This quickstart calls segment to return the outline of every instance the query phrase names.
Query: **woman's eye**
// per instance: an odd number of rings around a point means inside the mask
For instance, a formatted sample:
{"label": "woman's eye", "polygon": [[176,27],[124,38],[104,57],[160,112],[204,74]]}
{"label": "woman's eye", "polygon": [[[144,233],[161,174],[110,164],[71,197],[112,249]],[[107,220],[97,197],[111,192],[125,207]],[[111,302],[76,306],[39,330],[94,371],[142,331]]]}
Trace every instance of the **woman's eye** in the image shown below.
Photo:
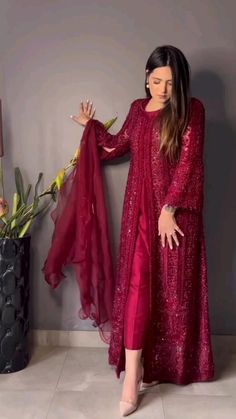
{"label": "woman's eye", "polygon": [[[156,84],[160,84],[160,82],[155,82],[155,81],[152,83]],[[172,86],[172,82],[168,83],[170,85],[168,86]]]}

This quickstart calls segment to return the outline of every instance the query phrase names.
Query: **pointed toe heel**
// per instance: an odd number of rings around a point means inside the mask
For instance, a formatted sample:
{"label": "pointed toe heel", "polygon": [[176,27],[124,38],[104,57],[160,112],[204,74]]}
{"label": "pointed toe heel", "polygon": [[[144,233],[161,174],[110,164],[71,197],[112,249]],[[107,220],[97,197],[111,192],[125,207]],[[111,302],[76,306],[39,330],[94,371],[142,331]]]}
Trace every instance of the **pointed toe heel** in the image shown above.
{"label": "pointed toe heel", "polygon": [[143,373],[143,368],[141,365],[139,376],[137,382],[137,397],[136,401],[131,401],[120,400],[119,404],[120,408],[120,412],[121,416],[126,416],[130,414],[136,410],[138,405],[138,393],[140,389],[142,383]]}
{"label": "pointed toe heel", "polygon": [[137,402],[135,403],[121,400],[120,403],[120,412],[121,416],[126,416],[130,414],[136,410],[137,408]]}

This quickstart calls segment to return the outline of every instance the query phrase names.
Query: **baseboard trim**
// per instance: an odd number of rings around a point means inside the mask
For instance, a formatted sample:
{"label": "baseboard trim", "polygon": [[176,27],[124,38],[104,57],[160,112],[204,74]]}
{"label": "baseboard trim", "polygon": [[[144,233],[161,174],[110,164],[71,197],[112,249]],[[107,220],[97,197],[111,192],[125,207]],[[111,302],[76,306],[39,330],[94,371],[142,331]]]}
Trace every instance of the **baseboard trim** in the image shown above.
{"label": "baseboard trim", "polygon": [[[50,330],[30,329],[30,338],[31,342],[35,345],[44,346],[55,346],[78,347],[102,347],[108,348],[108,345],[104,342],[101,339],[98,331],[70,331],[54,330]],[[212,341],[214,348],[223,348],[228,351],[236,351],[236,335],[211,335]]]}
{"label": "baseboard trim", "polygon": [[108,345],[104,342],[101,339],[98,331],[68,331],[54,330],[50,330],[30,329],[30,340],[34,345],[51,346],[57,346],[80,347],[102,347],[108,348]]}

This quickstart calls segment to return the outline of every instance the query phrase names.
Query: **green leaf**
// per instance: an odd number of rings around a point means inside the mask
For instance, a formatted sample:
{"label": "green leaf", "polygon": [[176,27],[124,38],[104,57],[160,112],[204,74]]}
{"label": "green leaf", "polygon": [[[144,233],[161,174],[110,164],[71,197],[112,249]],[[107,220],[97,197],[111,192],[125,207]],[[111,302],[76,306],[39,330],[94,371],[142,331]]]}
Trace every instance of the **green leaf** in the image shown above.
{"label": "green leaf", "polygon": [[25,194],[25,201],[26,205],[30,194],[30,193],[32,185],[30,184],[29,184]]}
{"label": "green leaf", "polygon": [[32,219],[30,219],[23,227],[20,231],[18,236],[19,238],[23,237],[25,233],[26,233],[32,222]]}
{"label": "green leaf", "polygon": [[107,130],[113,125],[117,118],[116,116],[115,118],[113,118],[109,120],[104,123],[104,128]]}
{"label": "green leaf", "polygon": [[[15,192],[13,195],[12,213],[12,215],[13,217],[16,213],[19,200],[19,196],[18,193]],[[16,220],[15,217],[11,223],[11,228],[14,228],[16,224]]]}
{"label": "green leaf", "polygon": [[38,176],[38,179],[35,186],[35,191],[34,198],[38,197],[38,190],[39,184],[42,178],[43,174],[41,171]]}
{"label": "green leaf", "polygon": [[22,175],[20,170],[19,167],[16,167],[15,170],[15,179],[16,189],[18,194],[20,198],[19,200],[19,204],[20,206],[24,203],[26,203],[25,198],[24,189],[24,185]]}

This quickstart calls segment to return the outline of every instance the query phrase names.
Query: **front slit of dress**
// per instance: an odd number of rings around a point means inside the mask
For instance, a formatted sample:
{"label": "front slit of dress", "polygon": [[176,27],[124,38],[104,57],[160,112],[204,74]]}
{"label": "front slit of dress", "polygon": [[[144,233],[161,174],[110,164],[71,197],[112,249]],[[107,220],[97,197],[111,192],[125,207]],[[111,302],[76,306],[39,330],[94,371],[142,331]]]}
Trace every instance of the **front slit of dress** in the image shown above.
{"label": "front slit of dress", "polygon": [[148,239],[148,214],[145,177],[142,183],[142,188],[138,221],[138,231],[136,239],[128,292],[125,308],[124,321],[124,345],[126,349],[140,349],[144,347],[144,344],[149,320],[150,290],[150,282],[149,261],[150,255]]}

